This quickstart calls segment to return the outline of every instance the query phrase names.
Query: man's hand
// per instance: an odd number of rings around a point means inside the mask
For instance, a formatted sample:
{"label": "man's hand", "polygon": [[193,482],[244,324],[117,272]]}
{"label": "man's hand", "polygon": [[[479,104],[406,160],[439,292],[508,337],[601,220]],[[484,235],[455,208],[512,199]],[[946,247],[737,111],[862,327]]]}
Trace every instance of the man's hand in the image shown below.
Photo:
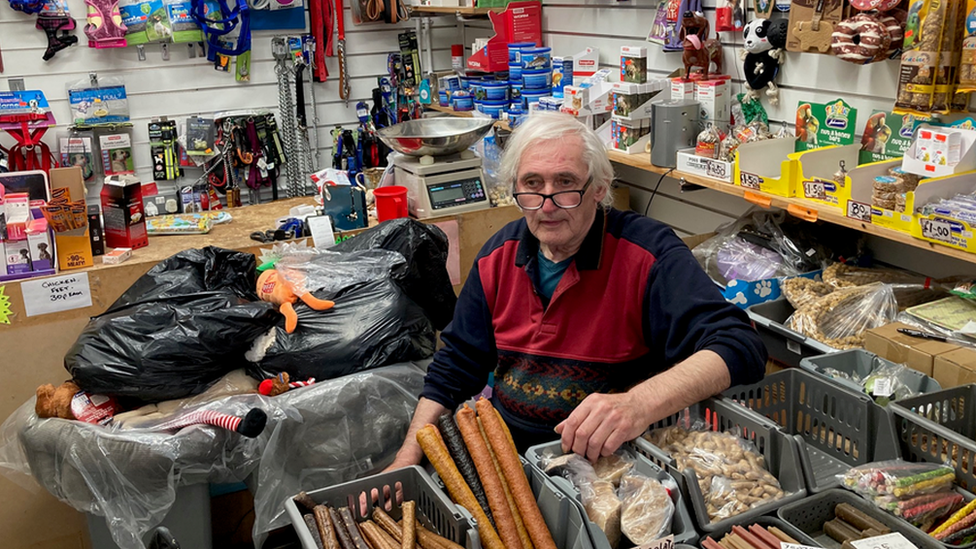
{"label": "man's hand", "polygon": [[403,448],[397,454],[393,462],[381,472],[386,472],[414,465],[419,465],[421,462],[421,457],[412,455],[406,455]]}
{"label": "man's hand", "polygon": [[561,435],[562,449],[565,453],[570,451],[584,456],[592,462],[603,456],[613,454],[623,443],[634,439],[642,434],[648,427],[646,404],[642,404],[636,396],[630,393],[614,394],[603,394],[595,393],[586,397],[570,416],[555,428],[556,432]]}

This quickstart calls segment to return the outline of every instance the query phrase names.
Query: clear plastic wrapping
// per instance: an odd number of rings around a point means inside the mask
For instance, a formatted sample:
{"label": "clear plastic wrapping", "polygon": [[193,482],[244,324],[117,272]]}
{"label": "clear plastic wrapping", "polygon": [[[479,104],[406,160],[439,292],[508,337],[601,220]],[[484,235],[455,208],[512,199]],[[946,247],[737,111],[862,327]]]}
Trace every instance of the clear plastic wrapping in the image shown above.
{"label": "clear plastic wrapping", "polygon": [[912,389],[903,381],[906,375],[911,375],[908,368],[902,364],[890,363],[878,360],[869,375],[860,382],[865,393],[872,396],[879,405],[886,406],[890,401],[906,399],[917,395],[918,393]]}
{"label": "clear plastic wrapping", "polygon": [[690,430],[675,426],[656,429],[644,435],[646,439],[671,455],[680,471],[690,468],[695,471],[711,522],[734,516],[754,507],[782,498],[785,494],[778,480],[766,468],[763,456],[756,449],[753,444],[730,433],[696,429],[708,427],[700,422]]}
{"label": "clear plastic wrapping", "polygon": [[909,498],[901,499],[890,497],[876,497],[875,502],[878,506],[892,514],[901,517],[927,533],[937,521],[946,517],[960,507],[964,500],[963,496],[956,491],[948,490],[934,493],[914,496]]}
{"label": "clear plastic wrapping", "polygon": [[600,457],[594,465],[577,454],[543,457],[543,467],[547,474],[565,476],[580,492],[580,498],[589,519],[597,525],[606,534],[611,547],[617,547],[623,534],[634,544],[639,546],[658,539],[669,532],[675,509],[668,490],[677,489],[676,485],[666,486],[656,479],[642,474],[634,467],[635,458],[627,451],[620,451],[613,455]]}
{"label": "clear plastic wrapping", "polygon": [[258,406],[269,415],[264,433],[252,440],[217,427],[201,424],[175,431],[157,432],[148,427],[164,418],[154,417],[139,428],[104,427],[76,421],[36,418],[32,397],[0,426],[0,474],[31,490],[38,485],[78,511],[104,516],[115,541],[122,549],[144,549],[143,536],[160,522],[173,504],[178,484],[249,482],[255,497],[255,540],[263,539],[265,533],[288,524],[281,502],[302,490],[312,490],[362,476],[389,463],[403,440],[423,384],[424,370],[413,364],[400,364],[319,383],[269,399],[253,393],[228,396],[202,404],[198,399],[173,408],[175,416],[194,410],[212,410],[239,416]]}
{"label": "clear plastic wrapping", "polygon": [[898,313],[898,304],[891,286],[879,283],[839,289],[822,297],[811,300],[796,310],[789,320],[790,327],[795,331],[838,349],[846,349],[863,347],[863,335],[864,331],[893,322]]}
{"label": "clear plastic wrapping", "polygon": [[[911,463],[899,459],[870,463],[852,468],[839,477],[844,486],[869,498],[893,498],[901,501],[910,499],[916,496],[948,491],[955,480],[955,474],[953,468],[945,465],[933,463]],[[880,501],[891,501],[886,499]]]}

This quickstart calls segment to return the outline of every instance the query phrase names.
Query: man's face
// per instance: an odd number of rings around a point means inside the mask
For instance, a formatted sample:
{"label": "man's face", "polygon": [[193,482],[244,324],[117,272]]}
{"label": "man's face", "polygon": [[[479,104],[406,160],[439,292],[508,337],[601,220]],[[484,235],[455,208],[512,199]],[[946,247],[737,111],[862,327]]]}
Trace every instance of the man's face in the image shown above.
{"label": "man's face", "polygon": [[[522,153],[516,184],[516,191],[549,194],[565,191],[582,189],[588,180],[588,169],[582,158],[582,141],[578,136],[561,140],[547,140],[534,145]],[[571,209],[557,207],[551,199],[546,199],[540,209],[523,211],[530,231],[544,246],[558,248],[577,247],[581,244],[591,225],[600,201],[606,194],[606,188],[596,188],[591,184],[583,196],[579,207]]]}

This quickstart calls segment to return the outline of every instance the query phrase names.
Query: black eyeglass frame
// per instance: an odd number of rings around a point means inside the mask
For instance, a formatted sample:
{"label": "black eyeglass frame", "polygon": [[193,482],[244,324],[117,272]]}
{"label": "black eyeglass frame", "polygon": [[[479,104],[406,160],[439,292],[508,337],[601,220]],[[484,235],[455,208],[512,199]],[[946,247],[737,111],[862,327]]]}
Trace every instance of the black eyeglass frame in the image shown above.
{"label": "black eyeglass frame", "polygon": [[[512,194],[513,198],[521,209],[531,211],[535,211],[540,209],[544,206],[546,199],[550,199],[556,207],[563,209],[573,209],[578,207],[582,204],[584,195],[593,181],[591,176],[581,189],[575,190],[560,191],[555,193],[546,194],[531,192],[516,192]],[[567,195],[565,194],[578,193],[580,198],[577,204],[573,206],[562,206],[554,199],[558,195]],[[522,205],[519,201],[519,196],[537,196],[542,198],[542,201],[538,207],[527,207]]]}

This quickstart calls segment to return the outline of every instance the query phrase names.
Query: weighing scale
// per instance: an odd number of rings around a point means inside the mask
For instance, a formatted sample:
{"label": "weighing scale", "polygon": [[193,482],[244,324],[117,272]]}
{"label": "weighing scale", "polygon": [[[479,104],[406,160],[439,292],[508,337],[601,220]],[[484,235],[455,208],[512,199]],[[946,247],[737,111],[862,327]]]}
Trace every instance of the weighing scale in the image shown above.
{"label": "weighing scale", "polygon": [[430,156],[417,157],[400,154],[394,155],[395,179],[396,183],[408,188],[408,201],[410,214],[419,219],[456,214],[489,208],[490,204],[484,182],[481,158],[476,156],[472,151],[467,150],[457,154],[436,157]]}
{"label": "weighing scale", "polygon": [[456,118],[449,117],[412,120],[378,130],[377,134],[381,140],[397,152],[393,159],[396,184],[407,188],[409,213],[419,219],[457,214],[491,207],[485,183],[481,159],[468,149],[492,129],[492,119]]}

